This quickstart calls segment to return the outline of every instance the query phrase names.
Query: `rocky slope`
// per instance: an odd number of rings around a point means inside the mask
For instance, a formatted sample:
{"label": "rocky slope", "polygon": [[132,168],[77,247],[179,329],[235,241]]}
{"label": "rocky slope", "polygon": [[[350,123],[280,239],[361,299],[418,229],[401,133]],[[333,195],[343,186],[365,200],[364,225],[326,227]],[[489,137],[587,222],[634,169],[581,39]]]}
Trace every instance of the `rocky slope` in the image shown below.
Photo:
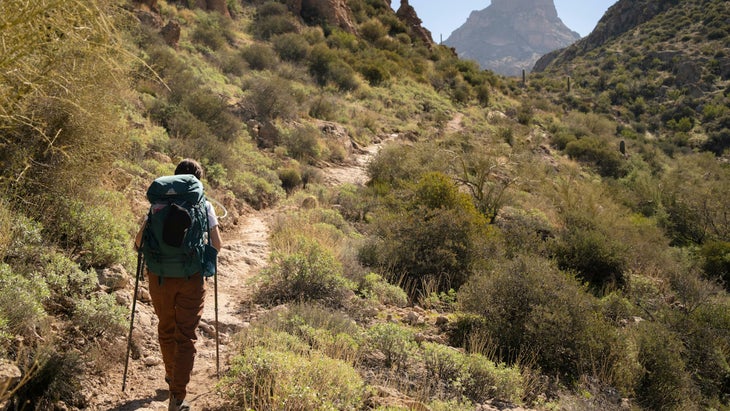
{"label": "rocky slope", "polygon": [[579,34],[569,29],[559,18],[553,0],[493,0],[491,5],[484,10],[472,12],[466,23],[451,34],[444,44],[455,48],[460,57],[475,60],[484,68],[506,75],[519,75],[523,69],[530,70],[538,59],[544,54],[567,46],[580,38]]}

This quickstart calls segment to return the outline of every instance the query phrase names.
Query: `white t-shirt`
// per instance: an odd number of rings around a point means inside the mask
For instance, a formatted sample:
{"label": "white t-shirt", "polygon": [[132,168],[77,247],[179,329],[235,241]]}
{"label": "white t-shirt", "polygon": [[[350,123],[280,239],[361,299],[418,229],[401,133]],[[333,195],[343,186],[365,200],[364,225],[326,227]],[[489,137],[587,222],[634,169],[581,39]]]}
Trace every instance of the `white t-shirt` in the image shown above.
{"label": "white t-shirt", "polygon": [[218,222],[216,213],[214,208],[210,202],[206,200],[206,206],[208,222],[210,229],[218,225]]}

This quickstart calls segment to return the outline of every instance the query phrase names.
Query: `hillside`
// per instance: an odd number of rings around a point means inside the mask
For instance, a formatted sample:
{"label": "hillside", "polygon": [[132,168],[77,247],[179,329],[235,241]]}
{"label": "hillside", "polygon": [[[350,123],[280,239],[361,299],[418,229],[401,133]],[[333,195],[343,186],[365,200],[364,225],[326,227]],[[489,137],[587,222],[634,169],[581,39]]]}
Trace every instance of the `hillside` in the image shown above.
{"label": "hillside", "polygon": [[728,23],[726,17],[730,12],[730,4],[723,1],[638,1],[618,1],[601,20],[593,33],[568,48],[545,57],[536,64],[535,70],[544,72],[553,78],[557,76],[571,76],[573,86],[570,105],[575,109],[609,113],[620,119],[625,137],[641,139],[658,135],[664,150],[670,154],[676,150],[699,150],[708,151],[720,156],[730,144],[728,129],[730,125],[728,91],[730,76],[730,59],[727,55],[728,43]]}
{"label": "hillside", "polygon": [[[730,181],[727,153],[704,145],[727,132],[726,78],[708,74],[729,36],[695,22],[724,22],[730,14],[724,2],[644,2],[641,16],[624,0],[611,8],[595,32],[523,82],[486,71],[432,41],[406,0],[396,12],[383,0],[224,1],[104,0],[77,2],[9,0],[0,7],[0,198],[0,409],[165,409],[167,396],[148,296],[139,292],[131,350],[129,391],[120,393],[136,266],[131,240],[148,208],[143,194],[152,178],[171,173],[179,159],[193,156],[206,167],[205,192],[229,213],[220,225],[226,245],[220,255],[222,379],[216,380],[210,297],[200,326],[192,405],[200,409],[309,410],[647,410],[728,409],[730,405],[730,223],[726,210]],[[675,44],[702,70],[697,87],[711,87],[697,98],[679,85],[681,61],[655,68],[642,78],[643,58]],[[690,112],[655,123],[676,108]],[[656,86],[667,92],[636,96]],[[693,31],[674,23],[685,16]]]}

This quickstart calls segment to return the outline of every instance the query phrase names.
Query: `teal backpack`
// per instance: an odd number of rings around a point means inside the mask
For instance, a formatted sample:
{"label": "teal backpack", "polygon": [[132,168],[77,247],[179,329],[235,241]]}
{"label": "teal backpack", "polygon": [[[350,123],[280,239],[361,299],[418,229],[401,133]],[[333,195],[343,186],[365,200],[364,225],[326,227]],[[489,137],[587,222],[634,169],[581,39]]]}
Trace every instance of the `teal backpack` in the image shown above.
{"label": "teal backpack", "polygon": [[206,243],[210,233],[206,207],[206,200],[201,182],[194,175],[174,175],[157,178],[147,190],[147,198],[151,204],[145,229],[141,249],[148,269],[153,273],[163,278],[167,277],[188,278],[197,273],[202,273],[206,277],[214,275],[216,270],[216,249]]}

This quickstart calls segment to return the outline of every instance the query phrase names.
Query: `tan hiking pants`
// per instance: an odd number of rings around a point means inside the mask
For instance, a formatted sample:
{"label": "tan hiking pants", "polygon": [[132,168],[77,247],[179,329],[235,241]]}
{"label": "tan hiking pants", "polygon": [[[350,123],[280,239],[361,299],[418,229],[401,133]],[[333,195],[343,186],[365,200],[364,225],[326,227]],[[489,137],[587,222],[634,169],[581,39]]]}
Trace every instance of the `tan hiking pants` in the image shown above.
{"label": "tan hiking pants", "polygon": [[186,387],[190,380],[196,352],[195,343],[197,339],[196,330],[203,312],[205,293],[204,282],[200,274],[196,274],[188,279],[184,278],[164,278],[161,283],[158,276],[148,271],[149,289],[154,308],[159,320],[158,329],[158,337],[166,374],[169,379],[169,386],[170,392],[177,399],[184,399],[186,395]]}

